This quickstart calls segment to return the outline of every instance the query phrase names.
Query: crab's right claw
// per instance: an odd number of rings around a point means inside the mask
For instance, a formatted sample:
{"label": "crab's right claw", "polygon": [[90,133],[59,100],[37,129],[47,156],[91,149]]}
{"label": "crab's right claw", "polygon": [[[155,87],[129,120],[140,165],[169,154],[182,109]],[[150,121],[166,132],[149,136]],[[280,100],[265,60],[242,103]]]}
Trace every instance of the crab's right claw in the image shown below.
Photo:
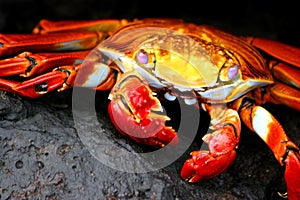
{"label": "crab's right claw", "polygon": [[211,154],[210,152],[206,151],[197,151],[191,152],[191,154],[192,158],[188,159],[184,164],[181,173],[181,177],[185,180],[189,182],[196,182],[204,180],[215,177],[223,172],[232,164],[235,159],[236,155],[236,152],[232,150],[226,154],[221,156],[216,157]]}
{"label": "crab's right claw", "polygon": [[126,74],[125,72],[116,84],[111,93],[110,96],[111,101],[109,107],[109,112],[112,122],[121,133],[129,137],[139,143],[154,146],[162,147],[169,143],[176,145],[178,141],[177,134],[173,128],[165,125],[165,122],[170,119],[162,113],[163,109],[158,99],[152,95],[152,91],[149,87],[138,74],[132,73]]}
{"label": "crab's right claw", "polygon": [[[208,150],[203,150],[191,152],[191,158],[187,159],[184,164],[181,171],[181,177],[185,180],[189,182],[196,182],[212,178],[217,176],[223,172],[233,163],[236,156],[236,149],[238,145],[240,137],[240,131],[241,127],[240,119],[237,112],[231,109],[225,109],[225,113],[219,116],[222,116],[218,119],[214,117],[216,123],[212,124],[209,129],[213,131],[212,133],[207,133],[202,139],[208,145]],[[210,115],[212,116],[211,110],[209,110]]]}

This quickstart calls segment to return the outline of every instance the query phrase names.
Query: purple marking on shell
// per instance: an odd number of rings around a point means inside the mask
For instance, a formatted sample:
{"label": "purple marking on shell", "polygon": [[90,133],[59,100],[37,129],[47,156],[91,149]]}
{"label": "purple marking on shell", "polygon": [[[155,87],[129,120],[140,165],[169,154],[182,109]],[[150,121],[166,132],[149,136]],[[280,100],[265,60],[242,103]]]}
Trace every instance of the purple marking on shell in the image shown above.
{"label": "purple marking on shell", "polygon": [[147,64],[148,62],[148,56],[147,52],[142,49],[138,51],[137,56],[137,61],[142,64]]}
{"label": "purple marking on shell", "polygon": [[231,79],[235,77],[236,77],[237,73],[238,75],[238,69],[239,71],[238,66],[237,64],[234,65],[228,68],[227,75],[229,79]]}

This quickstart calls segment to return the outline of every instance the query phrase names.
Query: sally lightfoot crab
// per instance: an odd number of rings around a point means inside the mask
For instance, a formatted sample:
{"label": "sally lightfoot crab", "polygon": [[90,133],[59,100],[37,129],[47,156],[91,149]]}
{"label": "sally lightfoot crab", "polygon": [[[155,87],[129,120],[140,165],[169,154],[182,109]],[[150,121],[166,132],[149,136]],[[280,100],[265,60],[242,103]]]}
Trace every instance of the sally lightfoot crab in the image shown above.
{"label": "sally lightfoot crab", "polygon": [[35,27],[32,34],[0,34],[0,89],[5,91],[32,98],[36,98],[55,90],[61,91],[74,87],[87,87],[99,90],[111,90],[109,97],[110,101],[108,108],[112,122],[121,133],[142,144],[163,147],[169,143],[174,144],[180,143],[175,129],[165,124],[170,119],[163,111],[160,99],[168,100],[181,99],[187,104],[203,109],[209,113],[211,122],[208,132],[202,139],[207,145],[207,150],[198,150],[191,152],[191,156],[183,165],[181,176],[185,181],[196,182],[215,177],[225,171],[234,161],[240,138],[242,122],[262,139],[272,151],[279,164],[285,168],[285,177],[289,199],[300,199],[300,158],[298,146],[291,141],[279,123],[267,110],[260,106],[267,102],[285,105],[300,111],[300,49],[277,42],[261,38],[237,37],[210,26],[193,24],[179,20],[167,19],[146,19],[133,21],[121,20],[67,21],[54,22],[43,20]]}

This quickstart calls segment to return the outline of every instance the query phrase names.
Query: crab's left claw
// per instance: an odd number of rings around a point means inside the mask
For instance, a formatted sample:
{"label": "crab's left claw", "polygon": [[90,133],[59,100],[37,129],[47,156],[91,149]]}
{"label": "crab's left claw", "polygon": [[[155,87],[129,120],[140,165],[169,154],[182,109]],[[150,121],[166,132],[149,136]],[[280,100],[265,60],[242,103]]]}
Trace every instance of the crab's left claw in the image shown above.
{"label": "crab's left claw", "polygon": [[177,144],[177,134],[173,128],[165,125],[165,122],[170,119],[162,113],[163,109],[158,99],[152,95],[152,91],[149,87],[137,73],[132,72],[123,74],[111,92],[109,97],[111,100],[109,107],[109,112],[112,122],[121,133],[129,137],[139,143],[161,147],[171,142],[171,144]]}

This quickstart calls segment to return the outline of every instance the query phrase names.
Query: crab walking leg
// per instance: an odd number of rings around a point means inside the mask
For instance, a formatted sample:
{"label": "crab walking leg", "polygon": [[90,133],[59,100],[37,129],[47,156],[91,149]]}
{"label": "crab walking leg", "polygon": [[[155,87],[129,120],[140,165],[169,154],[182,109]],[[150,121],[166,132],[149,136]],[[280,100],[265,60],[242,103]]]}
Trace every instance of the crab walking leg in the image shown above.
{"label": "crab walking leg", "polygon": [[269,92],[269,96],[267,99],[265,96],[266,101],[272,102],[278,104],[282,104],[287,106],[293,109],[300,111],[300,93],[299,89],[294,88],[288,85],[281,83],[276,83],[275,85],[271,86],[268,88]]}
{"label": "crab walking leg", "polygon": [[300,81],[298,77],[300,77],[300,69],[299,68],[293,67],[287,64],[283,63],[275,63],[270,67],[272,72],[272,73],[276,79],[286,83],[297,88],[300,88]]}
{"label": "crab walking leg", "polygon": [[100,32],[58,32],[60,33],[42,34],[44,35],[34,34],[0,34],[0,56],[3,57],[18,54],[29,50],[32,52],[37,52],[70,51],[85,50],[94,48],[98,44],[107,37],[107,34]]}
{"label": "crab walking leg", "polygon": [[153,94],[148,84],[135,72],[130,72],[122,75],[121,76],[113,89],[109,97],[111,101],[109,105],[109,114],[113,123],[120,133],[132,139],[138,143],[144,144],[152,146],[162,147],[168,144],[177,145],[177,134],[173,128],[165,125],[165,122],[170,119],[163,113],[163,109],[158,99]]}
{"label": "crab walking leg", "polygon": [[195,182],[204,180],[215,177],[225,171],[233,162],[236,156],[236,149],[238,145],[240,137],[241,125],[240,119],[237,112],[235,110],[221,106],[215,106],[205,106],[211,117],[211,125],[208,132],[202,139],[208,145],[208,150],[193,151],[191,154],[192,157],[185,162],[181,171],[182,178],[190,182]]}
{"label": "crab walking leg", "polygon": [[300,161],[299,148],[288,138],[279,122],[266,110],[262,107],[249,104],[249,105],[242,108],[240,112],[240,116],[247,126],[261,137],[273,152],[276,158],[280,164],[285,166],[285,181],[286,179],[288,198],[292,200],[300,199]]}
{"label": "crab walking leg", "polygon": [[259,49],[280,60],[290,64],[298,68],[299,70],[300,66],[300,49],[296,47],[295,47],[275,41],[263,38],[257,38],[250,37],[246,38],[247,43],[248,42]]}
{"label": "crab walking leg", "polygon": [[0,60],[0,77],[3,77],[15,75],[19,75],[24,77],[28,77],[48,72],[56,67],[61,66],[77,64],[81,63],[89,53],[91,51],[77,51],[75,52],[53,53],[39,53],[35,54],[28,52],[24,52],[14,57]]}
{"label": "crab walking leg", "polygon": [[63,21],[52,21],[44,19],[39,22],[39,23],[33,30],[34,35],[35,34],[42,34],[59,32],[72,31],[100,31],[109,34],[114,31],[121,26],[126,24],[129,22],[126,20],[105,19],[95,20],[81,20],[73,21],[75,20]]}
{"label": "crab walking leg", "polygon": [[88,61],[81,64],[77,65],[64,66],[56,68],[52,71],[28,80],[21,82],[16,81],[2,78],[0,78],[0,90],[6,91],[30,98],[37,98],[41,96],[54,90],[60,92],[73,87],[86,87],[98,90],[107,90],[112,88],[116,81],[113,73],[111,68],[109,68],[106,64],[97,62]]}
{"label": "crab walking leg", "polygon": [[42,95],[54,90],[62,87],[66,80],[68,76],[67,72],[62,70],[62,71],[57,70],[42,75],[32,79],[23,82],[19,82],[12,80],[0,79],[0,90],[6,91],[9,92],[23,96],[31,98],[37,98],[42,96]]}

